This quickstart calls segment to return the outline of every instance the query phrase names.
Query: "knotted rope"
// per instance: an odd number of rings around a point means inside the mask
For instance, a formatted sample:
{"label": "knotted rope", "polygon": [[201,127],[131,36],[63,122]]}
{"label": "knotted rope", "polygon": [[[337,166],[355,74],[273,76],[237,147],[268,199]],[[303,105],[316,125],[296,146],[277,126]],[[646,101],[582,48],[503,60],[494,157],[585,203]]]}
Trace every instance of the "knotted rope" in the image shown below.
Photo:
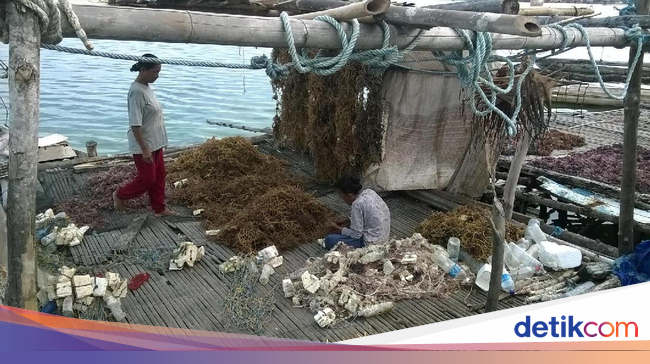
{"label": "knotted rope", "polygon": [[[82,41],[87,50],[91,50],[94,48],[80,24],[79,20],[71,6],[67,0],[58,0],[59,7],[56,0],[11,0],[15,3],[34,12],[37,16],[39,20],[41,33],[41,43],[46,45],[57,44],[61,42],[63,38],[62,34],[61,19],[61,9],[73,27],[77,35]],[[2,21],[3,34],[2,40],[6,45],[9,41],[9,30],[5,21]]]}

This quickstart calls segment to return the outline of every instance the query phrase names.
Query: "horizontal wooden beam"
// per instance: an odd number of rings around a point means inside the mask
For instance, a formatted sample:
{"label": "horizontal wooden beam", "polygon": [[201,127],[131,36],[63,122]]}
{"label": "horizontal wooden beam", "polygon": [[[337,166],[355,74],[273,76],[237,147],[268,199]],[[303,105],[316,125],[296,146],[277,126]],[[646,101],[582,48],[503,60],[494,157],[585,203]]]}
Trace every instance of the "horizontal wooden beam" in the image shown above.
{"label": "horizontal wooden beam", "polygon": [[[192,43],[268,47],[287,47],[286,36],[280,20],[276,18],[252,17],[173,10],[148,9],[94,5],[72,5],[90,39],[100,39],[152,41],[175,43]],[[340,49],[340,38],[332,27],[322,21],[291,19],[293,34],[297,48]],[[562,34],[555,29],[543,28],[541,37],[532,38],[522,36],[493,34],[493,49],[558,49],[562,43]],[[460,50],[466,48],[463,40],[452,28],[435,28],[425,33],[415,50]],[[590,28],[591,46],[606,46],[623,47],[629,45],[624,29]],[[378,25],[361,24],[361,35],[357,43],[357,49],[376,49],[381,47],[383,36],[382,29]],[[410,44],[421,31],[391,26],[391,39],[400,49]],[[568,46],[586,46],[586,41],[578,31],[569,30]],[[65,37],[77,37],[68,21],[62,19],[63,32]],[[342,26],[349,35],[352,29],[347,23]]]}

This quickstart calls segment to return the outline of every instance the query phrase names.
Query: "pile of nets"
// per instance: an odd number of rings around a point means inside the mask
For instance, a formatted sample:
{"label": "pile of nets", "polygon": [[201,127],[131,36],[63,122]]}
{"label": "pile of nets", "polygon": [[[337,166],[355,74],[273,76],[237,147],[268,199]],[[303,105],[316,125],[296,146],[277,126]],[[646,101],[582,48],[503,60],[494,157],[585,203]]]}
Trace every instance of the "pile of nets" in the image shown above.
{"label": "pile of nets", "polygon": [[[586,152],[573,154],[560,158],[545,158],[530,162],[533,166],[558,172],[574,176],[581,177],[617,186],[621,185],[623,158],[623,148],[622,144],[614,144],[616,145],[604,146]],[[637,173],[636,190],[640,193],[650,193],[650,150],[639,146],[637,148]]]}
{"label": "pile of nets", "polygon": [[[478,205],[464,205],[457,208],[450,212],[434,212],[431,216],[420,223],[420,225],[415,229],[432,243],[446,246],[447,242],[450,237],[457,237],[466,251],[474,257],[480,260],[486,260],[492,253],[492,238],[493,234],[488,219],[491,215],[491,211]],[[524,236],[524,228],[510,223],[506,221],[506,234],[507,241],[517,241]]]}
{"label": "pile of nets", "polygon": [[[586,145],[585,140],[583,137],[554,130],[549,130],[537,141],[532,143],[528,152],[528,155],[548,156],[555,150],[571,150]],[[514,155],[515,153],[518,139],[517,137],[507,143],[505,148],[502,154],[507,155]],[[520,132],[517,136],[521,136]]]}
{"label": "pile of nets", "polygon": [[212,139],[195,149],[184,153],[168,167],[170,182],[186,180],[180,188],[171,188],[170,193],[171,201],[198,209],[204,209],[204,226],[208,229],[222,229],[221,234],[215,237],[221,242],[233,247],[242,252],[252,252],[270,245],[275,245],[280,249],[287,249],[325,235],[325,225],[334,214],[312,196],[302,191],[299,182],[287,174],[284,164],[276,158],[261,153],[247,140],[241,137],[233,137],[218,140]]}
{"label": "pile of nets", "polygon": [[[438,245],[432,245],[418,233],[411,237],[400,240],[391,240],[388,244],[370,246],[360,249],[353,249],[344,244],[340,243],[322,258],[310,258],[304,267],[288,275],[283,282],[285,297],[293,299],[293,306],[307,307],[313,312],[318,312],[315,319],[323,327],[330,326],[352,317],[369,317],[389,311],[393,308],[393,302],[407,299],[424,298],[440,298],[458,289],[462,282],[447,275],[434,261],[433,256],[438,251],[447,257],[445,249]],[[471,284],[472,277],[468,277],[467,283]],[[466,274],[470,274],[469,269],[465,269]]]}
{"label": "pile of nets", "polygon": [[[71,219],[81,226],[89,226],[93,228],[100,228],[106,225],[106,220],[99,211],[113,209],[113,192],[122,187],[136,177],[137,171],[135,166],[116,166],[104,171],[89,173],[85,176],[85,181],[87,192],[86,196],[80,196],[65,200],[56,205],[57,212],[65,211]],[[136,199],[125,202],[130,209],[141,209],[146,208],[149,204],[148,196],[146,194]]]}

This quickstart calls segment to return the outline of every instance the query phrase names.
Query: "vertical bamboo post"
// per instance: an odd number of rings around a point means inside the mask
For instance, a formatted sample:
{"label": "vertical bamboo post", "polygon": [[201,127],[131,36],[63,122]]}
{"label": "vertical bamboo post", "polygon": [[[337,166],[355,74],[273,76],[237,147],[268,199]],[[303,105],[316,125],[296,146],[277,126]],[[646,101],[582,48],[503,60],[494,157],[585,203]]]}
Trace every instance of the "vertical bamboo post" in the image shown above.
{"label": "vertical bamboo post", "polygon": [[87,142],[86,141],[87,155],[88,158],[97,157],[97,142],[96,142],[92,140]]}
{"label": "vertical bamboo post", "polygon": [[493,232],[493,238],[492,259],[491,261],[492,269],[490,277],[490,281],[485,308],[485,312],[497,311],[498,307],[504,263],[505,241],[505,218],[503,208],[495,193],[493,201],[493,215],[490,222]]}
{"label": "vertical bamboo post", "polygon": [[34,241],[38,138],[40,65],[40,35],[39,22],[35,13],[12,1],[7,4],[7,21],[9,29],[9,80],[10,90],[9,163],[9,179],[7,212],[8,248],[8,286],[5,296],[7,305],[32,310],[38,310],[36,295],[36,258]]}
{"label": "vertical bamboo post", "polygon": [[509,221],[512,217],[514,206],[516,192],[516,188],[519,178],[529,147],[531,140],[531,136],[528,131],[522,129],[523,136],[519,139],[514,157],[510,165],[503,194],[505,219]]}
{"label": "vertical bamboo post", "polygon": [[[623,153],[623,168],[622,173],[620,211],[618,238],[618,245],[619,255],[623,255],[632,253],[634,249],[634,215],[636,175],[637,142],[638,120],[640,114],[641,84],[643,61],[643,53],[642,53],[633,72],[627,95],[625,99],[624,120]],[[636,10],[638,15],[647,15],[649,12],[650,4],[650,0],[636,0]],[[630,49],[630,66],[635,56],[636,47],[632,46]]]}

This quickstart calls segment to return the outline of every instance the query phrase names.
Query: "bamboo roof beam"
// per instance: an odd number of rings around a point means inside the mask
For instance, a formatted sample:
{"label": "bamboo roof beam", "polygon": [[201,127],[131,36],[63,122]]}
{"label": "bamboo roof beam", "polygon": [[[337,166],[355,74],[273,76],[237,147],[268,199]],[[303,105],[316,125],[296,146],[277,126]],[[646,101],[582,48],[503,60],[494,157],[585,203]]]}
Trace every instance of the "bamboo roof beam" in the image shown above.
{"label": "bamboo roof beam", "polygon": [[[284,30],[280,20],[276,18],[238,16],[187,11],[104,6],[100,5],[72,5],[89,38],[98,39],[153,41],[176,43],[192,43],[283,48],[287,46]],[[320,21],[313,20],[291,19],[293,34],[297,48],[339,49],[341,45],[336,31],[329,25]],[[560,47],[563,39],[560,31],[543,27],[541,37],[532,37],[498,34],[493,34],[493,49],[556,49]],[[433,28],[423,36],[415,50],[460,50],[466,48],[462,39],[452,28]],[[588,28],[592,46],[605,46],[624,47],[630,44],[623,29],[615,28]],[[356,49],[376,49],[381,47],[383,36],[382,29],[378,25],[361,24],[361,36],[356,45]],[[410,44],[418,34],[420,30],[391,26],[391,38],[393,43],[402,49]],[[586,41],[577,30],[568,30],[569,37],[568,46],[586,46]],[[62,19],[63,34],[67,37],[76,37],[73,29],[67,20]],[[350,34],[352,28],[347,24],[343,24],[343,28]]]}

